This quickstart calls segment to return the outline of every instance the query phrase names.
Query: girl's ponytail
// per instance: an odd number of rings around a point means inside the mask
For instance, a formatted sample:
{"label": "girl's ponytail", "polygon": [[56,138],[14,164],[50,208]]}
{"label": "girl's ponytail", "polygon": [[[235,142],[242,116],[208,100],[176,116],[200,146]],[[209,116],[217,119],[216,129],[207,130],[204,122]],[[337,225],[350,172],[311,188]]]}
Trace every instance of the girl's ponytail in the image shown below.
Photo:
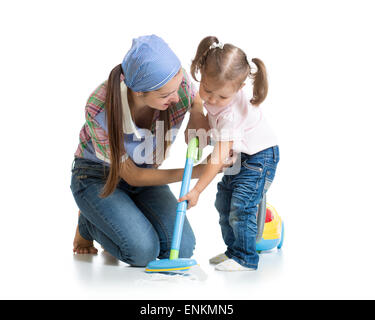
{"label": "girl's ponytail", "polygon": [[261,60],[257,58],[253,58],[252,61],[256,66],[257,68],[257,72],[255,73],[251,73],[250,71],[250,76],[253,80],[253,96],[251,100],[249,101],[255,106],[257,106],[261,104],[265,99],[267,95],[268,91],[268,83],[265,65],[264,64]]}
{"label": "girl's ponytail", "polygon": [[121,64],[114,67],[109,76],[107,84],[107,91],[105,103],[107,120],[108,135],[110,150],[110,168],[108,176],[101,195],[102,198],[109,196],[115,189],[119,181],[120,173],[121,158],[125,153],[123,142],[123,118],[120,85],[120,77],[122,73]]}
{"label": "girl's ponytail", "polygon": [[204,67],[208,52],[209,52],[210,48],[210,46],[214,43],[219,43],[219,41],[216,37],[212,36],[208,36],[202,40],[198,46],[197,51],[195,57],[192,62],[190,70],[192,76],[195,81],[199,81],[196,78],[197,73]]}

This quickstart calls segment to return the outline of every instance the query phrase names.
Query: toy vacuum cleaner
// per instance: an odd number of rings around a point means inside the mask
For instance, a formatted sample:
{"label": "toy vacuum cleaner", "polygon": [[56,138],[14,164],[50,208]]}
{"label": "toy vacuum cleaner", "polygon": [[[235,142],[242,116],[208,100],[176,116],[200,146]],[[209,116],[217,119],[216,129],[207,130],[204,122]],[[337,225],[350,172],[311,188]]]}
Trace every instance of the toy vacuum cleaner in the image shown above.
{"label": "toy vacuum cleaner", "polygon": [[256,241],[256,250],[259,252],[268,251],[277,247],[277,249],[281,249],[284,241],[284,223],[281,218],[276,211],[275,208],[268,204],[266,204],[266,195],[264,195],[262,200],[258,208],[257,221],[258,229]]}
{"label": "toy vacuum cleaner", "polygon": [[[276,247],[279,249],[282,247],[284,238],[284,224],[280,217],[272,206],[266,204],[266,195],[264,195],[262,200],[258,207],[257,220],[258,229],[256,241],[257,241],[256,248],[258,252],[270,250]],[[193,259],[179,258],[179,251],[182,233],[187,207],[187,201],[178,203],[172,242],[169,259],[164,259],[151,261],[144,270],[148,273],[156,272],[167,273],[177,271],[187,271],[198,263]],[[180,194],[180,198],[187,194],[189,189],[192,171],[194,162],[200,159],[198,138],[193,138],[189,142]]]}
{"label": "toy vacuum cleaner", "polygon": [[[172,242],[169,259],[164,259],[151,261],[144,270],[149,273],[156,272],[162,272],[185,271],[198,264],[194,259],[179,258],[179,250],[187,206],[187,201],[183,201],[178,203]],[[189,141],[188,147],[182,183],[180,194],[180,198],[188,193],[192,172],[194,162],[198,160],[199,156],[198,142],[198,138],[194,138]]]}

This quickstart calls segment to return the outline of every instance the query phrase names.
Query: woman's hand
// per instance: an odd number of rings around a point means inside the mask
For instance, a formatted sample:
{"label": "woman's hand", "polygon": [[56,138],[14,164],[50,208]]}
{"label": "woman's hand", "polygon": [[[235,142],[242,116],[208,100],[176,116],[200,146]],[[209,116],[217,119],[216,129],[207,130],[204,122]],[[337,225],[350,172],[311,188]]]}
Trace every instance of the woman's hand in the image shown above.
{"label": "woman's hand", "polygon": [[194,188],[188,193],[177,201],[179,202],[188,201],[188,205],[187,209],[189,209],[193,207],[197,204],[200,194],[200,192],[196,189]]}

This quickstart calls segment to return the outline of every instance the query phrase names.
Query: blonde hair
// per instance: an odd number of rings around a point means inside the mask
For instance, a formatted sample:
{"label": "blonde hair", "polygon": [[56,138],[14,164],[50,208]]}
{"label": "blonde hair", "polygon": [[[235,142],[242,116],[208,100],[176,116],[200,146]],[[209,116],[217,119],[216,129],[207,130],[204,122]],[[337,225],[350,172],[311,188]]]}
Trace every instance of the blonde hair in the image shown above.
{"label": "blonde hair", "polygon": [[260,59],[254,57],[251,61],[256,65],[257,71],[253,72],[246,55],[241,49],[231,44],[226,44],[222,47],[215,46],[211,47],[213,43],[219,43],[219,39],[213,36],[208,36],[203,39],[198,46],[195,58],[193,59],[190,71],[194,80],[198,81],[196,77],[198,72],[206,76],[214,79],[219,83],[224,83],[227,81],[237,81],[239,87],[248,77],[252,79],[253,87],[253,96],[250,102],[256,106],[260,105],[266,98],[268,91],[268,83],[265,65]]}

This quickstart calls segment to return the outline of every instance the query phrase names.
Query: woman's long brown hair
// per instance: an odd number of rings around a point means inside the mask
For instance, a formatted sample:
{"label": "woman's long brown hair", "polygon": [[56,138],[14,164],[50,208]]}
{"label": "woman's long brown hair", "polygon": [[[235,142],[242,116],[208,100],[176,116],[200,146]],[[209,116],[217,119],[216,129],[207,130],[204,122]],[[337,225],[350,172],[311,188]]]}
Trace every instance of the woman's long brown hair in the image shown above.
{"label": "woman's long brown hair", "polygon": [[107,83],[107,90],[105,104],[107,120],[108,135],[110,150],[110,168],[108,176],[101,195],[102,198],[109,196],[115,189],[119,181],[120,173],[121,158],[125,154],[123,132],[123,116],[120,86],[120,79],[122,72],[121,65],[117,65],[110,73]]}
{"label": "woman's long brown hair", "polygon": [[[110,168],[108,176],[101,195],[102,198],[109,196],[115,190],[120,179],[120,170],[122,158],[125,154],[123,127],[123,111],[122,107],[120,86],[122,70],[121,65],[117,65],[110,73],[107,83],[107,90],[105,104],[107,120],[108,135],[110,150]],[[169,109],[160,112],[159,121],[164,121],[164,151],[163,157],[165,158],[167,150],[171,142],[165,138],[170,129],[170,114]]]}
{"label": "woman's long brown hair", "polygon": [[225,44],[222,49],[220,48],[216,48],[210,49],[210,46],[215,43],[219,43],[218,37],[208,36],[202,40],[198,46],[196,54],[191,65],[191,76],[197,81],[196,76],[198,72],[214,79],[220,83],[225,83],[225,81],[238,81],[239,86],[245,81],[246,77],[250,77],[253,81],[253,96],[250,101],[252,105],[257,106],[261,104],[266,98],[268,91],[268,83],[265,65],[260,59],[254,57],[251,61],[257,66],[257,71],[253,73],[245,53],[241,49],[231,44]]}

